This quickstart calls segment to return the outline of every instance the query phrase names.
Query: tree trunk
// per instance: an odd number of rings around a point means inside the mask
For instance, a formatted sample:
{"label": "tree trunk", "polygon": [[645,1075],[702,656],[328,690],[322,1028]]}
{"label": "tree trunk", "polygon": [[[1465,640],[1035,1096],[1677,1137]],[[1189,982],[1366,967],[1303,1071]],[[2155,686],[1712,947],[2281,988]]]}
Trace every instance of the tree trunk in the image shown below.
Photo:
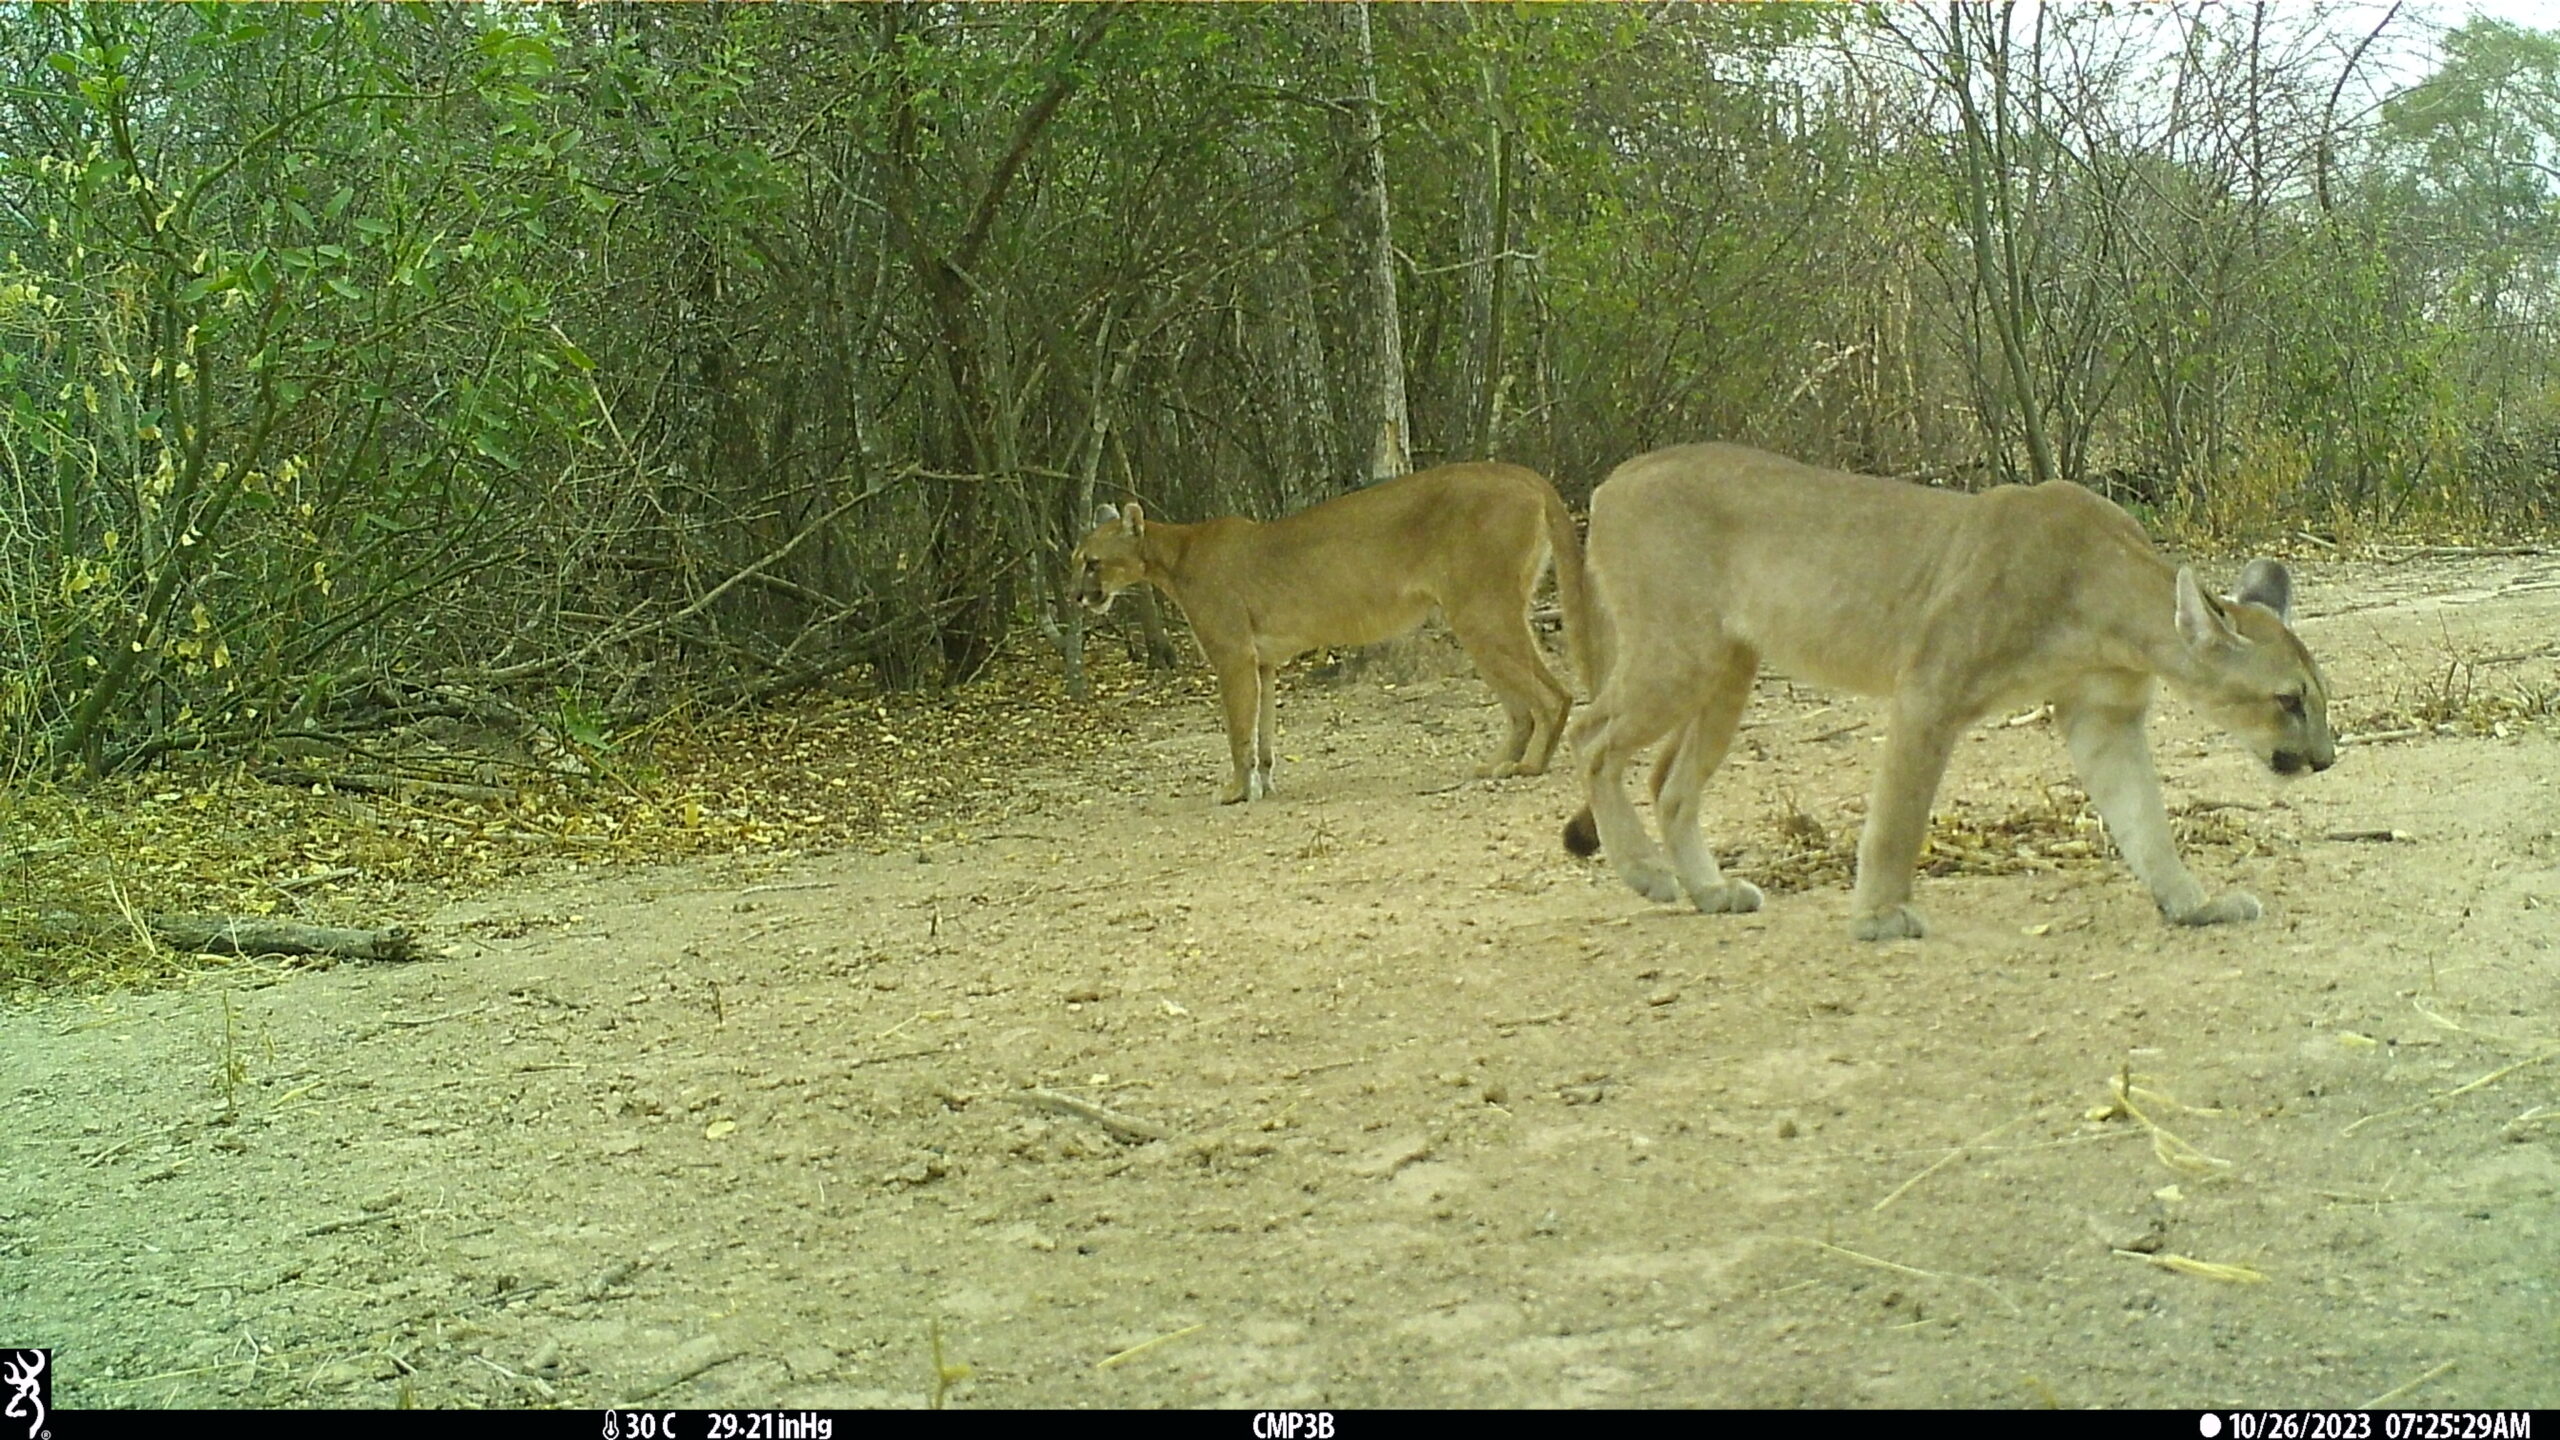
{"label": "tree trunk", "polygon": [[[1145,662],[1152,673],[1168,673],[1178,667],[1178,654],[1165,628],[1156,591],[1152,586],[1140,586],[1133,593],[1142,627]],[[1111,447],[1119,469],[1124,490],[1135,494],[1135,480],[1126,447],[1115,437]]]}
{"label": "tree trunk", "polygon": [[[987,486],[1015,477],[996,474],[999,451],[1013,448],[997,431],[1012,421],[1009,358],[979,301],[1002,299],[978,272],[1009,192],[1057,111],[1083,83],[1079,68],[1115,19],[1112,7],[1095,7],[1057,52],[1047,86],[1018,117],[1011,140],[976,191],[963,232],[946,246],[931,236],[914,203],[928,189],[916,95],[902,74],[891,126],[883,201],[891,229],[905,251],[936,326],[950,405],[940,455],[926,454],[928,469],[972,477],[942,482],[946,507],[928,550],[931,595],[947,682],[968,680],[991,659],[1011,611],[1011,587],[998,551],[1004,526]],[[883,7],[880,25],[884,53],[895,52],[906,13],[897,7]]]}
{"label": "tree trunk", "polygon": [[[1110,439],[1112,407],[1125,385],[1134,359],[1134,350],[1112,359],[1111,345],[1116,315],[1106,310],[1095,342],[1087,440],[1075,487],[1069,499],[1066,527],[1070,546],[1093,524],[1101,460]],[[1061,658],[1063,682],[1069,696],[1079,701],[1090,697],[1091,687],[1084,660],[1085,613],[1070,593],[1077,579],[1061,564],[1055,596],[1057,621],[1050,629]]]}
{"label": "tree trunk", "polygon": [[1511,198],[1514,175],[1514,140],[1509,126],[1497,118],[1494,136],[1494,197],[1486,260],[1488,298],[1478,352],[1476,399],[1470,437],[1470,454],[1479,459],[1493,458],[1495,444],[1497,412],[1505,375],[1504,332],[1510,279]]}
{"label": "tree trunk", "polygon": [[[1466,454],[1484,460],[1494,455],[1496,415],[1505,374],[1503,346],[1510,274],[1515,143],[1509,116],[1507,63],[1488,58],[1481,63],[1480,76],[1484,102],[1488,174],[1481,168],[1469,186],[1477,201],[1481,254],[1468,276],[1465,402],[1469,407]],[[1477,8],[1463,7],[1471,35],[1483,32]]]}
{"label": "tree trunk", "polygon": [[1373,391],[1372,432],[1361,440],[1369,456],[1368,476],[1371,482],[1400,475],[1412,469],[1403,352],[1380,101],[1377,90],[1369,0],[1352,6],[1360,67],[1356,104],[1361,150],[1359,161],[1359,205],[1368,223],[1370,243],[1366,266],[1367,297],[1362,316],[1368,331],[1369,378]]}
{"label": "tree trunk", "polygon": [[[1296,511],[1322,500],[1336,488],[1341,430],[1334,401],[1323,325],[1314,299],[1317,288],[1304,235],[1292,231],[1254,276],[1259,308],[1266,321],[1256,338],[1257,357],[1270,373],[1277,421],[1273,428],[1279,452],[1268,457],[1278,475],[1283,510]],[[1256,186],[1286,194],[1296,164],[1284,138],[1259,131],[1248,145]]]}

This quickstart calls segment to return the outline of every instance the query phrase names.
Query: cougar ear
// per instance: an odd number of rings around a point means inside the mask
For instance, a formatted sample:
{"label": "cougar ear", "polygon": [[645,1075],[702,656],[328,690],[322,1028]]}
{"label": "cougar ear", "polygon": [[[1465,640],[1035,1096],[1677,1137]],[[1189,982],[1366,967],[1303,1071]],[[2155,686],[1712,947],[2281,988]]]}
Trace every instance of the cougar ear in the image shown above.
{"label": "cougar ear", "polygon": [[1115,507],[1107,503],[1098,506],[1093,516],[1092,525],[1097,528],[1109,525],[1118,520],[1120,514]]}
{"label": "cougar ear", "polygon": [[2236,599],[2242,602],[2259,604],[2272,611],[2287,624],[2291,622],[2289,574],[2281,563],[2266,557],[2251,560],[2241,573]]}
{"label": "cougar ear", "polygon": [[1142,533],[1144,522],[1142,509],[1139,503],[1133,500],[1128,504],[1122,516],[1126,530],[1133,537]]}
{"label": "cougar ear", "polygon": [[2177,604],[2176,623],[2181,637],[2190,648],[2201,649],[2216,645],[2237,645],[2241,638],[2231,626],[2220,605],[2207,595],[2197,581],[2191,568],[2181,566],[2178,572],[2176,583]]}

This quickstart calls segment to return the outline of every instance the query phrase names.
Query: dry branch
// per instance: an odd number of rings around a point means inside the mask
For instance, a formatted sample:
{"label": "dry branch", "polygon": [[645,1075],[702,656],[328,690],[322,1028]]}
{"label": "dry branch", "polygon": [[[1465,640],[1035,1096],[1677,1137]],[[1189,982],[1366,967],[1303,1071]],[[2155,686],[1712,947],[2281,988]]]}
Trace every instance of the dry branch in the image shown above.
{"label": "dry branch", "polygon": [[881,482],[843,500],[781,544],[733,574],[671,615],[644,622],[637,618],[646,605],[635,607],[621,626],[595,636],[573,653],[543,658],[485,672],[475,679],[490,683],[520,681],[570,668],[588,659],[610,645],[625,644],[669,629],[704,611],[726,593],[777,565],[847,512],[885,493],[889,486]]}

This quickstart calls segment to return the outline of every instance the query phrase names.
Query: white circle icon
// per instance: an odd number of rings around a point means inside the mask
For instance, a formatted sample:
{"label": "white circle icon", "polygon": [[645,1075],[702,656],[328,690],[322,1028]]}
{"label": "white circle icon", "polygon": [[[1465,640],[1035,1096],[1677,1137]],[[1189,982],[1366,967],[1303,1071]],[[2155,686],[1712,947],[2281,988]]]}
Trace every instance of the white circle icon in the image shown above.
{"label": "white circle icon", "polygon": [[2199,1422],[2199,1433],[2207,1440],[2212,1440],[2221,1433],[2222,1425],[2217,1413],[2207,1412],[2201,1415]]}

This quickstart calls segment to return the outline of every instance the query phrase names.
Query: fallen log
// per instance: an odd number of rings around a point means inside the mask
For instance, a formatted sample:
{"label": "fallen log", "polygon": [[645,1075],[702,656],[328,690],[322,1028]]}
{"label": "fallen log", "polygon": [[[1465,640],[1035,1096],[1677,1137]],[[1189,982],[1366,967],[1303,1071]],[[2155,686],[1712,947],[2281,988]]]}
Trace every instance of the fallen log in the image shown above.
{"label": "fallen log", "polygon": [[[373,929],[334,928],[258,917],[145,916],[141,920],[154,937],[173,948],[192,952],[247,955],[310,954],[369,961],[404,962],[424,957],[418,937],[402,926]],[[39,917],[31,927],[30,939],[77,940],[131,935],[133,923],[121,915],[54,913]]]}

